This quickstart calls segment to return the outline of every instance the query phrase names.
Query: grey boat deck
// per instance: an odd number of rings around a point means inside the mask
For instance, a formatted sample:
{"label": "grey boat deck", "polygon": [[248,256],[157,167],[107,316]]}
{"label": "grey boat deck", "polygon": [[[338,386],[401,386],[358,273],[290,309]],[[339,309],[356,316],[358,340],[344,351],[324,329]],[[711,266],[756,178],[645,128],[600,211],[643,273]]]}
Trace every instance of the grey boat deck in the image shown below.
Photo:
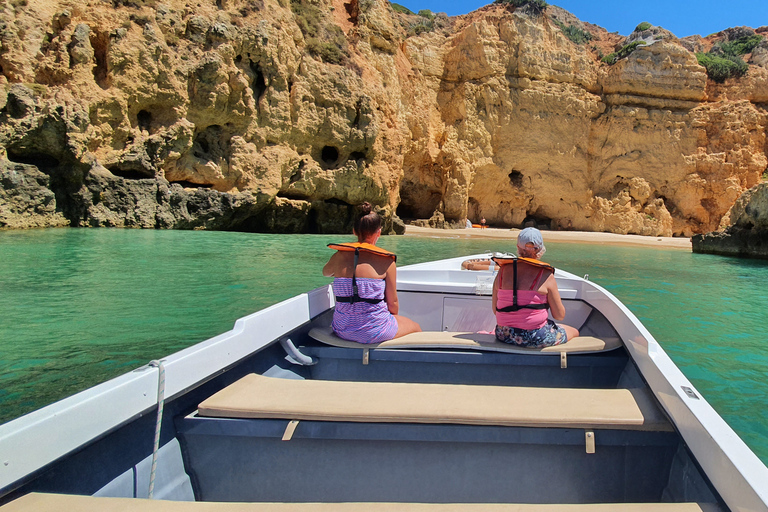
{"label": "grey boat deck", "polygon": [[259,502],[324,502],[473,503],[520,504],[668,503],[676,504],[717,502],[675,432],[649,395],[624,350],[568,355],[568,368],[561,368],[560,358],[477,350],[379,348],[370,352],[368,364],[361,364],[360,349],[335,347],[320,343],[308,336],[297,339],[300,350],[316,359],[316,365],[303,367],[279,364],[258,375],[248,376],[202,402],[198,411],[177,420],[176,425],[200,500]]}

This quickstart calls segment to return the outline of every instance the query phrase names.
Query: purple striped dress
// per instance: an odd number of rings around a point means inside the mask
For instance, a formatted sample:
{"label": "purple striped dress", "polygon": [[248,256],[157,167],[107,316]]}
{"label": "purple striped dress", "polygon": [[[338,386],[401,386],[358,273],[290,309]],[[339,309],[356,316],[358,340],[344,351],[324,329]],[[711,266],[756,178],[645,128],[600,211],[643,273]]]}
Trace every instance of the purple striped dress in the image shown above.
{"label": "purple striped dress", "polygon": [[[396,335],[398,327],[397,320],[389,311],[385,300],[375,304],[364,302],[349,303],[337,302],[335,307],[332,324],[333,331],[340,337],[344,339],[361,343],[375,343],[391,339]],[[385,283],[384,279],[362,278],[356,278],[359,296],[365,298],[379,298],[384,297]],[[352,295],[352,278],[334,278],[333,289],[336,296],[344,297]]]}

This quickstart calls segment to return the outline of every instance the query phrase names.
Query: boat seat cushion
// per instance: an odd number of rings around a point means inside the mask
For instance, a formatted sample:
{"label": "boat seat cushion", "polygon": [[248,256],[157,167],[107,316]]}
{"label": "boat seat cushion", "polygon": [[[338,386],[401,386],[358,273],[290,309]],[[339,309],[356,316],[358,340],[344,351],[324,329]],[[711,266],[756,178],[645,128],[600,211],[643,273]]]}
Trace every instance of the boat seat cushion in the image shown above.
{"label": "boat seat cushion", "polygon": [[532,512],[553,512],[563,510],[570,512],[606,511],[633,512],[716,512],[721,508],[710,504],[684,503],[652,503],[566,504],[489,504],[467,503],[454,504],[432,503],[352,503],[235,503],[213,502],[186,502],[129,498],[115,498],[57,494],[31,493],[1,506],[0,512],[138,512],[338,512]]}
{"label": "boat seat cushion", "polygon": [[548,355],[565,353],[574,354],[599,352],[613,350],[622,346],[621,340],[617,337],[600,338],[589,336],[576,337],[561,345],[537,348],[526,348],[508,344],[498,341],[493,334],[486,334],[469,332],[425,331],[406,335],[402,337],[377,343],[364,344],[342,339],[335,335],[330,327],[315,327],[310,330],[309,336],[318,341],[336,347],[366,349],[432,349],[436,348],[445,349],[469,349],[510,353]]}
{"label": "boat seat cushion", "polygon": [[199,416],[229,418],[266,418],[296,420],[461,424],[530,427],[593,428],[639,430],[671,430],[671,426],[645,390],[613,389],[547,388],[418,383],[366,382],[282,379],[249,374],[201,403],[198,410]]}

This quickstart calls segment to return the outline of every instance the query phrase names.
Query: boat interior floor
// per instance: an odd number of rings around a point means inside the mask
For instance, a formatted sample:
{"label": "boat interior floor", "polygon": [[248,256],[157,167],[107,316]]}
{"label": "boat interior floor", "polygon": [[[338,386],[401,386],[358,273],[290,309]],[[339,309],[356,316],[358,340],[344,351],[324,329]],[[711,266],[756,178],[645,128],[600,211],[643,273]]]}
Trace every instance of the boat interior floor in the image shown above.
{"label": "boat interior floor", "polygon": [[[200,403],[199,410],[175,422],[198,498],[205,501],[322,502],[333,496],[336,501],[352,502],[387,501],[429,503],[463,502],[494,503],[601,503],[716,502],[679,438],[653,400],[641,386],[602,388],[527,387],[399,382],[324,380],[307,378],[283,370],[277,376],[248,375]],[[399,358],[420,358],[420,351],[383,351]],[[361,365],[358,359],[354,366],[374,371],[380,364]],[[492,357],[525,357],[517,354],[477,354]],[[473,357],[473,353],[448,353],[446,357]],[[475,372],[484,372],[494,364],[477,364]],[[547,485],[549,475],[558,478],[558,486]],[[615,383],[632,384],[632,378],[619,378]],[[402,361],[394,361],[391,368],[402,367]],[[322,347],[322,352],[345,348]],[[510,374],[518,369],[505,366]]]}
{"label": "boat interior floor", "polygon": [[[328,335],[332,312],[327,312],[290,336],[290,345],[300,352],[299,362],[284,345],[283,359],[235,382],[201,402],[197,411],[176,419],[176,428],[199,501],[283,502],[347,502],[559,504],[718,503],[683,442],[656,403],[623,346],[605,351],[606,341],[619,335],[602,315],[583,306],[582,335],[602,341],[602,349],[567,354],[567,365],[562,365],[562,350],[535,353],[517,350],[486,350],[482,344],[496,342],[470,333],[422,333],[404,347],[380,345],[373,349],[319,341],[316,337]],[[448,346],[456,341],[473,346]]]}

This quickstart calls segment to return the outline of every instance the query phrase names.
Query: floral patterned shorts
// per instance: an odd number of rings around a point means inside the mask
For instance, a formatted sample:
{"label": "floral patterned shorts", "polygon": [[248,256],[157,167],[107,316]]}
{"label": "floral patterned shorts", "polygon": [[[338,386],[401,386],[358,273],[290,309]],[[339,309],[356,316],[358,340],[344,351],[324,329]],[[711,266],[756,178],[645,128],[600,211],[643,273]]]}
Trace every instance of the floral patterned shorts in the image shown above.
{"label": "floral patterned shorts", "polygon": [[543,326],[537,329],[528,330],[505,326],[496,325],[495,334],[496,338],[500,341],[506,343],[524,347],[537,347],[554,346],[567,342],[567,335],[564,328],[559,326],[552,319],[547,319],[547,323]]}

